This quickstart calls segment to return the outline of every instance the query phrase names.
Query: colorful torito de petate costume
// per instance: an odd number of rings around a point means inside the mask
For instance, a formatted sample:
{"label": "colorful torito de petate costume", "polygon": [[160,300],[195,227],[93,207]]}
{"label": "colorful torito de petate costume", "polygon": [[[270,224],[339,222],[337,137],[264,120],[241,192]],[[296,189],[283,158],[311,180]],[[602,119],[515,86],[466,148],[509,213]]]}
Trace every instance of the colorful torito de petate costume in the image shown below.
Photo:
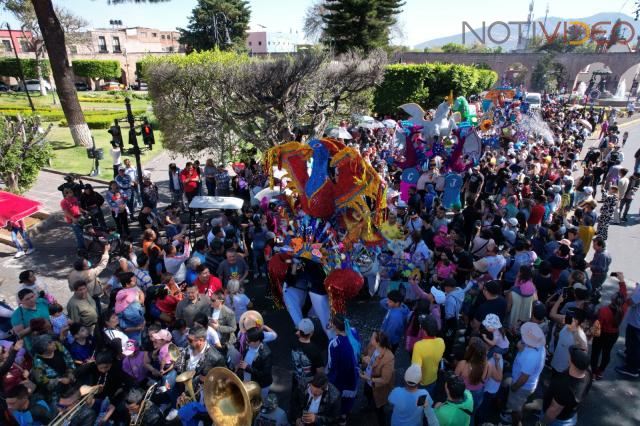
{"label": "colorful torito de petate costume", "polygon": [[383,222],[386,208],[386,185],[373,168],[362,157],[358,151],[335,139],[311,139],[308,143],[290,142],[273,148],[265,154],[265,167],[270,176],[270,186],[274,186],[273,167],[286,171],[287,189],[291,190],[291,196],[282,195],[279,210],[280,217],[278,233],[284,240],[285,248],[271,259],[269,266],[272,293],[277,304],[283,304],[282,290],[285,279],[293,258],[321,263],[326,273],[324,282],[332,312],[345,312],[347,300],[357,295],[364,282],[357,261],[364,254],[371,257],[385,241],[376,228]]}

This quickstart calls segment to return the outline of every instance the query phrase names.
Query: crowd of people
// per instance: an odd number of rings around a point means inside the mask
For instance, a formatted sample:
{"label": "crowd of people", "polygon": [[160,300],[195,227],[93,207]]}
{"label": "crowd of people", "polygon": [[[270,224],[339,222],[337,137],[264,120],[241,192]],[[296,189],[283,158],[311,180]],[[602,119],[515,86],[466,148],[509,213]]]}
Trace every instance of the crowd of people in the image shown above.
{"label": "crowd of people", "polygon": [[[245,292],[268,275],[271,258],[292,249],[284,244],[290,225],[280,223],[277,203],[263,203],[254,196],[267,185],[270,172],[254,161],[240,167],[215,166],[211,160],[169,166],[168,185],[173,203],[160,208],[158,188],[148,174],[139,178],[131,163],[112,151],[115,177],[104,194],[70,181],[62,186],[61,210],[74,234],[80,255],[68,277],[69,301],[56,300],[42,277],[28,269],[16,276],[18,308],[9,312],[11,329],[1,343],[2,425],[45,425],[85,401],[69,420],[69,424],[211,425],[204,399],[204,379],[215,366],[227,369],[244,382],[256,382],[260,390],[261,408],[254,416],[254,425],[350,424],[359,394],[379,425],[466,425],[496,423],[519,425],[523,421],[525,404],[533,397],[543,398],[542,410],[534,414],[543,425],[577,425],[578,410],[593,381],[601,380],[620,332],[623,316],[627,316],[624,362],[616,367],[617,374],[634,379],[640,376],[640,288],[628,291],[623,272],[610,271],[609,226],[627,222],[630,205],[640,185],[640,149],[632,171],[621,166],[628,135],[620,136],[615,113],[546,101],[539,112],[551,136],[533,128],[520,139],[517,122],[508,118],[516,103],[498,104],[487,134],[498,135],[496,144],[486,144],[476,158],[465,156],[463,171],[452,172],[445,153],[429,156],[419,167],[420,178],[406,189],[401,165],[406,148],[393,143],[397,128],[344,125],[353,139],[343,141],[358,150],[386,182],[388,211],[380,230],[386,243],[373,252],[373,268],[359,270],[365,281],[360,297],[379,301],[384,319],[369,336],[352,326],[349,308],[344,315],[331,312],[320,263],[288,257],[283,299],[297,333],[288,362],[292,377],[286,412],[271,388],[274,380],[272,347],[278,344],[279,334],[266,324]],[[183,221],[193,197],[203,194],[244,198],[243,212],[226,211],[204,216],[196,234]],[[107,230],[106,208],[119,236],[117,253],[105,242],[95,260],[88,255],[86,227]],[[600,291],[610,275],[620,285],[613,297],[602,298]],[[14,235],[24,235],[27,249],[19,245],[20,257],[34,248],[17,223]],[[594,150],[582,149],[592,130],[599,141]],[[437,142],[424,141],[428,152]],[[415,265],[408,271],[397,262]],[[318,346],[326,337],[329,346]]]}

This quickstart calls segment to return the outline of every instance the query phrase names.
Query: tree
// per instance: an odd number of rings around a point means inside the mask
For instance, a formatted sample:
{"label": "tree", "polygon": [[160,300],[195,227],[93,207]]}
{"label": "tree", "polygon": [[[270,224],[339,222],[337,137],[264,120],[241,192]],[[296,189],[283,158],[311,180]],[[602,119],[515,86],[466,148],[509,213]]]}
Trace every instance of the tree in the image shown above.
{"label": "tree", "polygon": [[[23,39],[27,44],[28,49],[34,53],[36,62],[45,56],[45,44],[38,23],[33,5],[30,0],[0,0],[5,10],[12,14],[20,23],[20,29],[23,34]],[[87,36],[83,36],[80,30],[88,25],[87,21],[58,6],[53,6],[68,40],[72,39],[75,42],[80,42]],[[37,68],[37,74],[31,77],[37,77],[40,81],[40,87],[41,95],[46,95],[46,86],[43,84],[44,78],[48,76],[48,69],[42,68]]]}
{"label": "tree", "polygon": [[199,51],[212,49],[229,50],[236,48],[243,49],[251,13],[248,0],[198,0],[197,6],[193,9],[187,29],[178,28],[181,34],[180,42],[187,46],[188,51],[195,50]]}
{"label": "tree", "polygon": [[391,27],[397,23],[396,16],[400,13],[405,3],[401,0],[371,0],[367,1],[357,0],[325,0],[324,5],[326,12],[322,17],[324,25],[322,42],[331,47],[338,53],[345,53],[354,49],[369,52],[377,48],[387,47],[389,43]]}
{"label": "tree", "polygon": [[72,65],[74,74],[79,77],[89,78],[94,82],[94,86],[97,86],[99,79],[119,79],[121,76],[120,62],[116,60],[74,60]]}
{"label": "tree", "polygon": [[459,43],[451,42],[441,46],[442,51],[446,53],[463,53],[468,51],[468,48],[464,45]]}
{"label": "tree", "polygon": [[51,146],[46,140],[52,125],[43,131],[38,116],[22,117],[18,116],[16,122],[5,117],[0,117],[0,176],[9,191],[15,193],[22,193],[30,189],[35,182],[41,168],[47,164],[53,153]]}
{"label": "tree", "polygon": [[531,80],[532,88],[537,91],[547,91],[552,92],[559,89],[566,84],[567,77],[565,68],[560,64],[554,61],[554,54],[548,53],[538,61],[532,73]]}
{"label": "tree", "polygon": [[303,29],[306,39],[312,42],[316,42],[320,41],[324,34],[325,26],[323,18],[329,12],[325,7],[323,0],[317,0],[306,9],[304,20],[304,29]]}
{"label": "tree", "polygon": [[188,56],[150,57],[144,61],[143,74],[148,82],[155,115],[159,121],[165,147],[184,153],[192,153],[207,149],[218,155],[240,149],[244,141],[262,150],[288,139],[293,129],[306,127],[311,135],[321,135],[329,121],[348,116],[356,110],[361,113],[368,111],[370,95],[366,93],[380,81],[387,61],[384,51],[374,51],[370,55],[348,54],[335,59],[328,51],[310,50],[301,54],[264,60],[252,58],[237,53],[213,51],[197,53]]}

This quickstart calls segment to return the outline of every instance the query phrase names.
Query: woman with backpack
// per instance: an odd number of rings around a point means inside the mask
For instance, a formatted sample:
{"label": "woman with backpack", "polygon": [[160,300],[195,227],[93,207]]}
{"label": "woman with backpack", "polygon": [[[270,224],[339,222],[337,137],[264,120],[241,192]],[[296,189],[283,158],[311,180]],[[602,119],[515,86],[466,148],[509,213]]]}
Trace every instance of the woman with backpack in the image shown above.
{"label": "woman with backpack", "polygon": [[593,374],[595,380],[601,380],[605,370],[610,361],[610,354],[619,336],[619,327],[624,317],[626,310],[627,289],[624,281],[619,280],[619,290],[613,296],[609,305],[601,307],[598,312],[597,320],[600,325],[600,335],[593,338],[591,358],[591,365]]}

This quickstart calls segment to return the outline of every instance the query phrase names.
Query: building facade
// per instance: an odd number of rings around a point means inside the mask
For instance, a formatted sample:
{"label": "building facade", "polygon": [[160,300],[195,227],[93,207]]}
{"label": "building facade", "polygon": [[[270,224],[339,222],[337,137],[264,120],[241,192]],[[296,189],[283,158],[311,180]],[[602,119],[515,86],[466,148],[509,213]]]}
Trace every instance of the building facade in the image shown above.
{"label": "building facade", "polygon": [[260,54],[283,53],[292,53],[297,51],[297,45],[294,35],[290,33],[265,31],[267,29],[263,27],[257,30],[252,30],[247,33],[246,47],[250,53],[260,55]]}
{"label": "building facade", "polygon": [[[129,27],[127,28],[111,28],[93,29],[82,33],[75,38],[82,41],[70,43],[67,48],[71,63],[75,59],[100,59],[117,60],[121,66],[122,76],[120,80],[121,84],[130,85],[136,81],[135,64],[148,54],[156,55],[163,54],[184,53],[184,46],[179,43],[180,32],[176,31],[166,31],[152,28],[140,27]],[[11,38],[15,41],[16,49],[20,57],[31,58],[35,55],[28,50],[28,43],[21,31],[6,31],[0,31],[0,56],[14,55],[11,45]]]}

